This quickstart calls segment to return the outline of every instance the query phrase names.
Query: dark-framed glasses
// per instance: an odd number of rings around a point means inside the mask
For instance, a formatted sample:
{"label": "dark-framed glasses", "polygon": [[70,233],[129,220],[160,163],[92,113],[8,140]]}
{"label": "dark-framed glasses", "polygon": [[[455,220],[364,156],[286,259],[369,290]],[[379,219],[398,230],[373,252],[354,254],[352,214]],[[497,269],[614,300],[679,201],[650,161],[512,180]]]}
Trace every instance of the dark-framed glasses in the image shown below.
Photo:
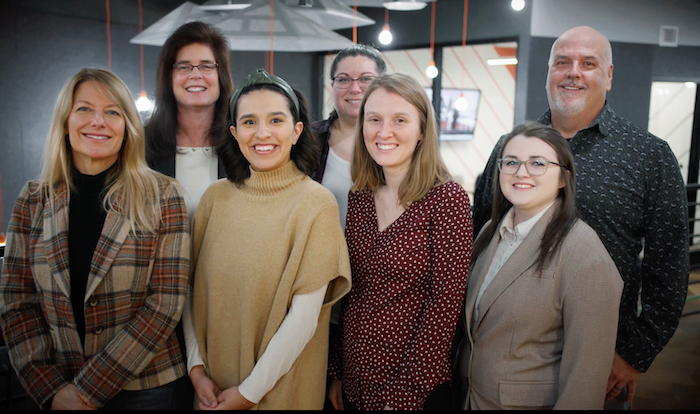
{"label": "dark-framed glasses", "polygon": [[198,68],[199,72],[203,74],[208,74],[214,72],[219,65],[216,63],[201,63],[198,65],[194,65],[182,63],[177,63],[173,65],[173,69],[180,75],[186,75],[191,73],[194,68]]}
{"label": "dark-framed glasses", "polygon": [[540,176],[545,174],[549,165],[553,164],[569,170],[565,165],[552,161],[547,160],[543,158],[537,158],[520,161],[514,158],[505,157],[497,159],[498,168],[503,174],[510,175],[515,175],[523,163],[528,173],[533,176]]}
{"label": "dark-framed glasses", "polygon": [[332,79],[336,87],[340,89],[345,89],[349,88],[352,84],[352,82],[357,81],[361,89],[366,89],[375,77],[376,76],[362,76],[358,78],[352,78],[345,76],[337,76]]}

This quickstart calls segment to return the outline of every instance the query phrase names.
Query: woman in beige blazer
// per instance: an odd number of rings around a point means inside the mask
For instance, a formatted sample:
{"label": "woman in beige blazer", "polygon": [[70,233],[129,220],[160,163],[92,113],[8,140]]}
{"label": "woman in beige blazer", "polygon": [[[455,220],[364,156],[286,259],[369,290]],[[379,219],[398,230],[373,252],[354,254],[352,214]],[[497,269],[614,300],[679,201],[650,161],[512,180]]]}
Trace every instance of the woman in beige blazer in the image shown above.
{"label": "woman in beige blazer", "polygon": [[575,192],[574,160],[567,143],[556,130],[535,123],[518,125],[506,138],[498,160],[499,180],[494,182],[494,199],[492,217],[476,239],[462,316],[459,322],[457,337],[461,337],[455,367],[456,396],[460,408],[483,409],[602,409],[614,353],[619,304],[623,283],[614,263],[594,231],[577,217],[574,204]]}

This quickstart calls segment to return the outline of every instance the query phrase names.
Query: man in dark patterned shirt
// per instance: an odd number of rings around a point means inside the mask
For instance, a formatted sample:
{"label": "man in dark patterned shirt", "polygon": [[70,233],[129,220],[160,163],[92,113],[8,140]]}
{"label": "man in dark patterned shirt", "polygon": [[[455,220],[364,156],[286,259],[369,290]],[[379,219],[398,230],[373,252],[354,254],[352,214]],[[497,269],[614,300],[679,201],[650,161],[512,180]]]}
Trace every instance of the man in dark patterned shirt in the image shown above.
{"label": "man in dark patterned shirt", "polygon": [[[576,203],[580,217],[596,231],[615,262],[625,283],[621,301],[615,357],[608,385],[606,408],[629,408],[639,378],[671,338],[679,322],[685,301],[689,273],[687,203],[685,188],[678,163],[667,143],[615,114],[606,103],[606,94],[612,87],[612,51],[609,41],[598,32],[588,27],[576,27],[562,34],[554,43],[550,54],[546,90],[550,109],[537,121],[558,130],[568,140],[575,158],[577,194]],[[491,215],[492,185],[502,138],[494,149],[475,191],[474,230],[475,236]],[[641,312],[636,308],[641,294]]]}

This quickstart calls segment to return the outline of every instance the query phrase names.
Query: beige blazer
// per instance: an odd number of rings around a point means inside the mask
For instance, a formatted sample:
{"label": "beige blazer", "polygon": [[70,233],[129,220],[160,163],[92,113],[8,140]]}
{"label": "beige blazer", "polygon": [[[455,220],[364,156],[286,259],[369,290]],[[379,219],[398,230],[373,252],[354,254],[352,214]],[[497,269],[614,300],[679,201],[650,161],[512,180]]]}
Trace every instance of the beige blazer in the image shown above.
{"label": "beige blazer", "polygon": [[615,265],[595,232],[581,220],[577,221],[554,257],[544,268],[541,274],[535,271],[538,252],[544,231],[555,209],[551,208],[539,221],[495,276],[480,300],[478,322],[472,323],[476,297],[493,257],[500,235],[497,231],[489,245],[472,266],[469,274],[465,302],[458,329],[465,338],[459,347],[456,363],[459,404],[462,408],[487,409],[602,409],[615,349],[619,306],[623,283]]}

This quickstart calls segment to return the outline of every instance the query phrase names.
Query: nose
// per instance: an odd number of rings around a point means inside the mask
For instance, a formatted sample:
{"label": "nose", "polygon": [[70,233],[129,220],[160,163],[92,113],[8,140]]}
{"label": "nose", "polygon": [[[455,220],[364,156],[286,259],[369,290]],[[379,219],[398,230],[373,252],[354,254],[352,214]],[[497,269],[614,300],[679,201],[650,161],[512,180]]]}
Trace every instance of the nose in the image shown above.
{"label": "nose", "polygon": [[574,61],[569,67],[568,77],[572,78],[578,78],[582,75],[581,74],[579,63],[578,61]]}
{"label": "nose", "polygon": [[259,123],[257,128],[256,135],[259,138],[266,138],[270,136],[270,132],[267,127],[264,123]]}
{"label": "nose", "polygon": [[355,93],[362,93],[363,91],[363,90],[360,86],[359,79],[357,80],[353,80],[351,81],[350,90]]}
{"label": "nose", "polygon": [[102,113],[99,111],[95,111],[95,112],[91,120],[91,124],[94,126],[98,127],[106,125],[105,124],[104,119]]}
{"label": "nose", "polygon": [[529,177],[530,175],[529,171],[527,171],[526,164],[524,163],[522,163],[518,165],[518,169],[514,175],[518,177]]}
{"label": "nose", "polygon": [[193,78],[197,79],[202,77],[202,74],[198,66],[196,66],[192,68],[192,70],[189,75],[191,77],[189,78]]}
{"label": "nose", "polygon": [[391,128],[391,124],[387,122],[383,123],[382,123],[380,127],[377,135],[381,138],[385,138],[391,136],[393,132]]}

